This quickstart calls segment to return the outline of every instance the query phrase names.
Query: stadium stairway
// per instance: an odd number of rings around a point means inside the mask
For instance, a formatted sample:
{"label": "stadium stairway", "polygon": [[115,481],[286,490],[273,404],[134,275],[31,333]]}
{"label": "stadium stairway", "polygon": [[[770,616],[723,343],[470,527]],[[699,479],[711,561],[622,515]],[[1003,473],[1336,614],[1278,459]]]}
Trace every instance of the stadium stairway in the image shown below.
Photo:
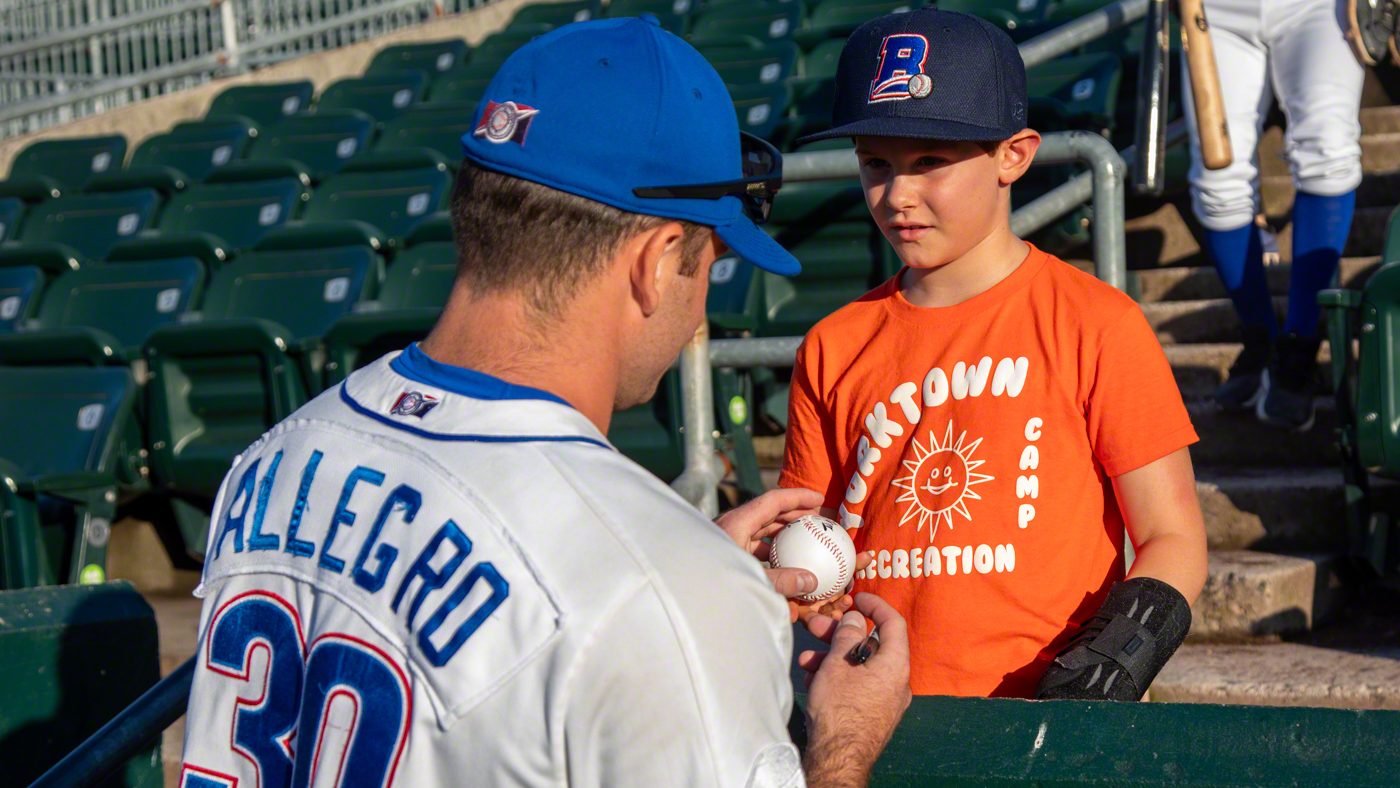
{"label": "stadium stairway", "polygon": [[[1194,608],[1192,634],[1152,687],[1152,699],[1165,701],[1400,709],[1400,615],[1395,600],[1368,598],[1341,559],[1344,541],[1342,477],[1335,440],[1336,412],[1330,397],[1319,399],[1317,423],[1309,433],[1289,433],[1217,411],[1209,399],[1239,351],[1234,313],[1214,269],[1196,241],[1199,236],[1185,193],[1165,201],[1131,200],[1126,228],[1132,287],[1163,344],[1201,440],[1192,450],[1210,549],[1208,581]],[[1366,175],[1358,195],[1356,216],[1341,268],[1343,284],[1358,287],[1378,265],[1390,213],[1400,201],[1400,106],[1363,109],[1363,161]],[[1290,229],[1286,223],[1293,196],[1278,127],[1263,136],[1260,151],[1265,211],[1277,232],[1282,261],[1267,270],[1279,310],[1284,308],[1289,277]],[[774,485],[781,460],[782,437],[755,439],[766,482]],[[1400,485],[1388,485],[1382,494],[1400,503]],[[1090,271],[1091,261],[1068,259]],[[1329,350],[1324,342],[1319,362],[1327,361]],[[1317,381],[1326,380],[1320,363]]]}

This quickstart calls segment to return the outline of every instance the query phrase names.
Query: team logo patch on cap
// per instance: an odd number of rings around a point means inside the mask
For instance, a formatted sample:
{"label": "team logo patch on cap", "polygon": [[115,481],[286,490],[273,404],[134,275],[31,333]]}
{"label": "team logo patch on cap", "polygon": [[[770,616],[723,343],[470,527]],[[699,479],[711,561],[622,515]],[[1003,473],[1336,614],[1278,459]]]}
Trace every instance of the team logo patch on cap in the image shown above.
{"label": "team logo patch on cap", "polygon": [[482,117],[473,133],[478,137],[484,137],[490,142],[499,144],[513,141],[523,146],[528,129],[538,109],[511,101],[500,103],[488,101]]}
{"label": "team logo patch on cap", "polygon": [[[932,80],[928,78],[924,71],[929,45],[926,36],[910,33],[900,33],[886,36],[881,45],[881,55],[877,73],[871,84],[868,103],[905,100],[912,96],[920,98],[928,95],[932,88]],[[924,76],[923,80],[910,81],[914,76]],[[922,95],[914,94],[916,88]]]}
{"label": "team logo patch on cap", "polygon": [[408,391],[400,394],[390,409],[390,414],[400,416],[414,416],[420,419],[439,404],[438,398],[416,391]]}

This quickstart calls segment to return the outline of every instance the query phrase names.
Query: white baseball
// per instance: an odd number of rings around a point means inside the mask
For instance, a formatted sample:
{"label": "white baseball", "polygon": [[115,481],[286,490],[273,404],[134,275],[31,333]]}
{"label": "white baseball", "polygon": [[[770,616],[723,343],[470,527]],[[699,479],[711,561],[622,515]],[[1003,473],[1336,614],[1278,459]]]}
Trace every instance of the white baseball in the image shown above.
{"label": "white baseball", "polygon": [[855,568],[855,547],[845,529],[830,519],[817,515],[806,515],[790,523],[773,539],[769,563],[774,568],[800,568],[811,572],[817,579],[817,588],[809,594],[797,598],[808,603],[825,600],[845,591],[852,579]]}

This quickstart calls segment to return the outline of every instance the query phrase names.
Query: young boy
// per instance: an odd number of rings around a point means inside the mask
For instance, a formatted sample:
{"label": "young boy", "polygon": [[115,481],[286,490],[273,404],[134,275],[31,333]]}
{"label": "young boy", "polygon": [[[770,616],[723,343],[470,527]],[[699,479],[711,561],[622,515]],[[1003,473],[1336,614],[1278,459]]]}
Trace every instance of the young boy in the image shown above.
{"label": "young boy", "polygon": [[[1204,531],[1187,447],[1197,439],[1161,347],[1132,299],[1014,236],[1009,227],[1010,187],[1028,169],[1041,137],[1026,127],[1025,65],[1007,35],[976,17],[929,8],[878,18],[853,33],[840,58],[833,129],[806,138],[854,137],[865,196],[874,219],[905,265],[899,275],[814,326],[799,350],[791,388],[789,433],[780,485],[824,491],[829,514],[851,529],[858,549],[874,558],[854,584],[891,602],[909,622],[913,653],[911,686],[916,694],[1138,699],[1189,628],[1189,603],[1203,587],[1206,563]],[[1124,525],[1137,554],[1124,583]]]}

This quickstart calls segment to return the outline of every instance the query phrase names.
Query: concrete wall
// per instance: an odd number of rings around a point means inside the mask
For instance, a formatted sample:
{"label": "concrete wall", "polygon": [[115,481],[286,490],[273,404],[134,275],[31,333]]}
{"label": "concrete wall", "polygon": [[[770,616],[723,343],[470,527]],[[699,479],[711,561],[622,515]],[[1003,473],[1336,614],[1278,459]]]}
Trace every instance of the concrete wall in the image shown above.
{"label": "concrete wall", "polygon": [[118,133],[125,134],[131,151],[146,137],[169,130],[176,123],[202,117],[215,95],[231,85],[310,79],[318,91],[337,79],[362,74],[375,52],[389,44],[459,37],[474,45],[489,35],[503,28],[521,5],[562,0],[496,0],[480,8],[401,30],[356,44],[291,60],[242,75],[212,81],[198,87],[145,100],[31,134],[0,140],[0,171],[8,173],[12,160],[20,150],[38,139],[88,136]]}

